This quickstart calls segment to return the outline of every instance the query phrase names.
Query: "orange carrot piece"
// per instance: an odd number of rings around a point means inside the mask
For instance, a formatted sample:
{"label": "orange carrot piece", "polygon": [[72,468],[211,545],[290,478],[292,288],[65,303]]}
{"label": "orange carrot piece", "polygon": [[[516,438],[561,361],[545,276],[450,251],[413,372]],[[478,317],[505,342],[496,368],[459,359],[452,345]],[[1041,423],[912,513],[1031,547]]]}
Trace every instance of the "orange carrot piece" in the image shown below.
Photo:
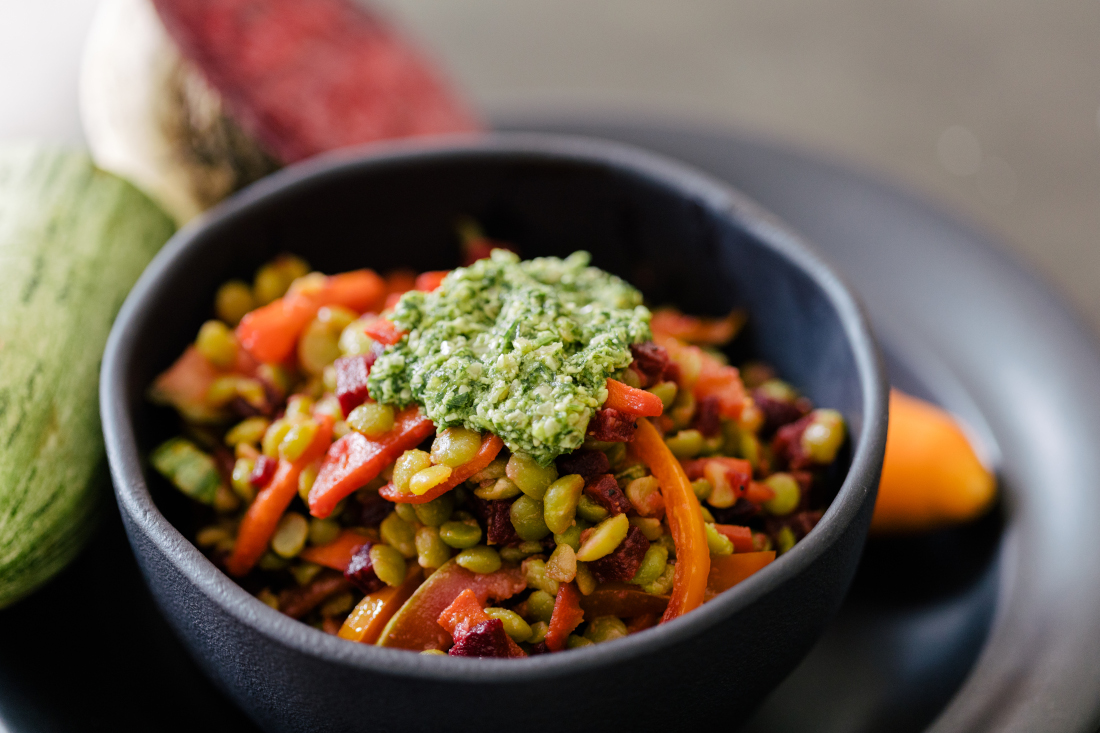
{"label": "orange carrot piece", "polygon": [[421,568],[414,564],[409,564],[404,582],[398,587],[385,587],[364,597],[356,606],[345,620],[337,633],[341,638],[362,643],[373,644],[377,641],[384,627],[396,612],[408,599],[422,582],[423,576]]}
{"label": "orange carrot piece", "polygon": [[322,306],[339,305],[360,312],[378,310],[384,302],[386,293],[385,282],[372,270],[364,269],[327,277],[319,287],[292,290],[282,297],[245,315],[235,331],[239,342],[257,361],[268,363],[281,363],[290,356],[300,335]]}
{"label": "orange carrot piece", "polygon": [[319,426],[312,442],[296,461],[280,459],[275,475],[267,486],[260,491],[242,519],[233,552],[225,563],[230,574],[238,577],[246,575],[264,553],[279,521],[297,492],[299,476],[304,469],[323,455],[330,444],[333,426],[332,416],[324,415],[319,420]]}
{"label": "orange carrot piece", "polygon": [[680,462],[674,457],[657,431],[648,420],[639,420],[632,449],[639,459],[643,461],[658,480],[665,499],[668,522],[675,545],[677,560],[672,595],[662,619],[662,624],[690,611],[702,604],[710,566],[710,555],[706,539],[700,505]]}
{"label": "orange carrot piece", "polygon": [[551,651],[559,651],[565,647],[569,635],[582,621],[584,617],[584,612],[580,604],[581,595],[573,581],[560,585],[555,601],[545,642]]}
{"label": "orange carrot piece", "polygon": [[712,565],[708,575],[706,591],[707,600],[739,583],[772,562],[775,558],[775,551],[761,551],[759,552],[740,552],[724,556],[717,556],[712,559]]}
{"label": "orange carrot piece", "polygon": [[321,518],[327,517],[341,500],[373,479],[387,466],[392,463],[406,450],[414,448],[434,431],[433,423],[421,415],[417,406],[413,405],[397,413],[393,430],[372,440],[356,432],[351,432],[331,445],[308,496],[308,504],[312,515]]}
{"label": "orange carrot piece", "polygon": [[487,467],[496,457],[503,447],[503,441],[497,436],[487,432],[483,437],[478,453],[469,462],[453,469],[449,478],[421,495],[416,495],[409,492],[403,492],[391,483],[380,488],[379,493],[383,498],[396,503],[420,504],[428,502],[455,488],[475,474]]}
{"label": "orange carrot piece", "polygon": [[752,552],[754,548],[752,535],[752,531],[749,527],[736,525],[714,524],[715,530],[730,539],[733,544],[735,552],[742,553]]}
{"label": "orange carrot piece", "polygon": [[299,555],[302,560],[344,572],[356,550],[370,540],[366,537],[351,530],[344,530],[333,542],[324,545],[305,548]]}
{"label": "orange carrot piece", "polygon": [[663,409],[663,403],[657,395],[647,391],[631,387],[617,380],[608,378],[606,385],[608,392],[608,396],[602,407],[613,409],[636,416],[649,417],[661,416]]}
{"label": "orange carrot piece", "polygon": [[419,291],[430,292],[436,290],[441,284],[450,271],[426,271],[417,276],[415,284],[415,289]]}

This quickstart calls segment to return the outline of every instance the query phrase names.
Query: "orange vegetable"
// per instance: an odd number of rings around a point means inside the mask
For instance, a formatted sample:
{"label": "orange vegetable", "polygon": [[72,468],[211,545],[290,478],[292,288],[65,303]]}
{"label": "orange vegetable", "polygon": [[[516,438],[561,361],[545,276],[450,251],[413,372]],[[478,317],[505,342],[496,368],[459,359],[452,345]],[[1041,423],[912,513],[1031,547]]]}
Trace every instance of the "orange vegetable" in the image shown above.
{"label": "orange vegetable", "polygon": [[292,288],[286,295],[245,315],[235,331],[239,342],[258,362],[279,363],[285,361],[292,353],[300,335],[322,306],[339,305],[361,312],[379,309],[385,300],[386,290],[385,281],[371,270],[363,269],[324,278],[318,286],[312,283],[299,289]]}
{"label": "orange vegetable", "polygon": [[247,574],[266,550],[280,519],[298,491],[298,480],[302,470],[322,456],[330,444],[334,419],[328,415],[318,417],[319,427],[311,443],[296,461],[280,460],[274,476],[268,485],[259,492],[241,522],[238,532],[233,552],[225,563],[231,575],[240,577]]}
{"label": "orange vegetable", "polygon": [[299,555],[302,560],[344,572],[356,550],[369,541],[367,537],[351,530],[345,530],[332,542],[325,545],[305,548]]}
{"label": "orange vegetable", "polygon": [[700,505],[682,466],[670,451],[657,431],[648,420],[638,420],[638,428],[631,448],[637,457],[644,462],[658,481],[665,499],[668,523],[675,544],[677,561],[671,598],[662,618],[662,623],[691,611],[703,602],[711,560],[706,538]]}
{"label": "orange vegetable", "polygon": [[420,415],[419,408],[414,405],[401,411],[396,415],[394,427],[387,434],[371,439],[353,431],[331,445],[308,496],[308,504],[312,515],[321,518],[327,517],[341,500],[376,477],[387,466],[392,463],[406,450],[414,448],[435,430],[431,421]]}
{"label": "orange vegetable", "polygon": [[377,318],[368,324],[364,329],[364,333],[376,341],[386,345],[393,345],[400,341],[405,334],[405,332],[399,330],[393,322],[385,318]]}
{"label": "orange vegetable", "polygon": [[546,646],[552,651],[559,651],[564,648],[569,635],[581,622],[584,617],[584,612],[580,605],[581,594],[573,582],[560,585],[555,601],[549,626],[545,639]]}
{"label": "orange vegetable", "polygon": [[[464,635],[479,624],[489,620],[489,616],[484,611],[474,591],[466,589],[441,613],[437,623],[453,637]],[[525,657],[526,655],[512,639],[506,636],[509,656],[513,658]]]}
{"label": "orange vegetable", "polygon": [[749,527],[734,525],[714,524],[714,528],[721,534],[727,537],[733,543],[735,552],[742,553],[752,552],[754,548],[752,536],[752,531]]}
{"label": "orange vegetable", "polygon": [[418,565],[409,564],[404,582],[398,587],[385,587],[364,597],[356,606],[344,621],[338,632],[339,637],[349,640],[373,645],[390,619],[414,592],[422,580],[422,570]]}
{"label": "orange vegetable", "polygon": [[965,434],[951,415],[941,408],[892,389],[889,407],[889,423],[884,465],[871,527],[873,532],[909,532],[930,530],[976,518],[989,509],[996,496],[996,483],[993,474],[981,463]]}
{"label": "orange vegetable", "polygon": [[387,295],[391,295],[395,294],[399,295],[415,288],[417,273],[409,269],[399,269],[389,272],[385,277]]}
{"label": "orange vegetable", "polygon": [[745,499],[755,504],[760,505],[770,501],[775,495],[774,489],[761,482],[751,481],[745,489],[743,495]]}
{"label": "orange vegetable", "polygon": [[625,583],[605,583],[588,595],[580,597],[579,604],[586,615],[591,618],[607,615],[612,615],[622,618],[628,618],[650,614],[661,615],[666,610],[669,600],[668,596],[650,595],[637,586]]}
{"label": "orange vegetable", "polygon": [[724,318],[709,318],[686,315],[674,309],[662,308],[653,312],[651,320],[651,330],[656,334],[674,337],[686,342],[713,345],[723,345],[734,338],[748,319],[743,309],[736,309]]}
{"label": "orange vegetable", "polygon": [[653,417],[661,415],[663,411],[663,403],[657,395],[643,390],[634,388],[619,381],[609,378],[606,384],[608,392],[608,398],[601,407],[615,409],[635,416]]}
{"label": "orange vegetable", "polygon": [[747,396],[739,371],[735,368],[721,363],[718,359],[696,346],[690,345],[674,337],[654,332],[654,342],[666,349],[672,361],[680,367],[680,380],[683,387],[691,389],[697,400],[712,397],[717,399],[720,413],[722,417],[735,420],[739,418],[746,404]]}
{"label": "orange vegetable", "polygon": [[387,500],[398,503],[420,504],[428,502],[453,489],[486,467],[492,462],[503,447],[503,441],[497,436],[487,432],[483,437],[479,451],[471,461],[453,469],[449,478],[421,495],[417,495],[407,492],[403,492],[391,483],[386,484],[379,490],[379,494]]}
{"label": "orange vegetable", "polygon": [[769,564],[775,559],[775,551],[761,551],[759,552],[740,552],[723,556],[717,556],[713,558],[706,588],[706,600],[710,600],[716,595],[732,587]]}
{"label": "orange vegetable", "polygon": [[420,291],[429,292],[436,290],[441,284],[450,271],[426,271],[417,276],[415,283],[415,289]]}

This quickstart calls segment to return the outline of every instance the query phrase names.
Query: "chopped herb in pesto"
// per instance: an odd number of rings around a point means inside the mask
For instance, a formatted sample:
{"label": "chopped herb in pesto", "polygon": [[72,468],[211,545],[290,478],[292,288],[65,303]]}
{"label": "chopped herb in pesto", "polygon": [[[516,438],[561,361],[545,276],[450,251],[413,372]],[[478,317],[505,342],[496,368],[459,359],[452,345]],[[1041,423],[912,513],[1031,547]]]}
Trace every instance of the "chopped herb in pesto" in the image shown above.
{"label": "chopped herb in pesto", "polygon": [[397,305],[392,320],[409,335],[387,350],[373,366],[367,383],[372,397],[380,402],[405,405],[416,401],[439,428],[460,424],[499,435],[511,450],[528,454],[543,464],[581,446],[590,417],[606,399],[606,380],[632,363],[630,345],[651,339],[649,311],[643,306],[641,293],[622,280],[589,265],[589,254],[579,251],[565,259],[541,258],[521,262],[511,251],[495,250],[490,258],[451,272],[435,292],[406,292]]}

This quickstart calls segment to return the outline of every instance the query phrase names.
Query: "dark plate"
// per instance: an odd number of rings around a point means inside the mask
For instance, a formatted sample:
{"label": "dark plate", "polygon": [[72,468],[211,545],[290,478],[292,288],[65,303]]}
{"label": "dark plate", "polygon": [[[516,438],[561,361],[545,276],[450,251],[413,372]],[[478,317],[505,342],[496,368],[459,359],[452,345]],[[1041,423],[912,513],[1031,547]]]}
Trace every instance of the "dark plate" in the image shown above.
{"label": "dark plate", "polygon": [[[887,352],[894,381],[962,413],[997,454],[1008,499],[1004,510],[973,526],[923,539],[870,544],[851,596],[830,631],[797,671],[767,701],[750,727],[751,731],[903,731],[931,728],[936,731],[1094,731],[1100,704],[1100,550],[1092,528],[1100,525],[1100,493],[1095,488],[1100,437],[1100,354],[1094,338],[1049,289],[1001,254],[988,238],[920,200],[868,176],[805,155],[729,134],[588,120],[549,123],[543,119],[508,126],[604,136],[647,147],[687,161],[731,182],[809,236],[848,277],[867,302]],[[254,729],[204,679],[162,620],[144,589],[115,514],[83,557],[38,595],[0,614],[0,725],[13,731],[166,730],[246,731]]]}

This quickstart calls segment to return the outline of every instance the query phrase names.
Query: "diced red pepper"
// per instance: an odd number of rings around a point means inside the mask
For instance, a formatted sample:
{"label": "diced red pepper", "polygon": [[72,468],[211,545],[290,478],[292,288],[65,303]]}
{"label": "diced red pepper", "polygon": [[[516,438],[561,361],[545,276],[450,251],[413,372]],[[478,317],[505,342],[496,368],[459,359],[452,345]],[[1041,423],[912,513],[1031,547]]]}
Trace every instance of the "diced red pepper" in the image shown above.
{"label": "diced red pepper", "polygon": [[555,601],[549,626],[545,641],[551,651],[561,651],[565,646],[569,635],[584,620],[584,612],[580,605],[581,594],[573,582],[568,582],[560,585]]}
{"label": "diced red pepper", "polygon": [[749,527],[736,525],[714,524],[714,528],[721,534],[730,539],[736,552],[751,552],[755,549],[752,536],[752,531]]}
{"label": "diced red pepper", "polygon": [[378,355],[372,351],[366,354],[340,358],[334,362],[337,386],[336,393],[344,416],[349,415],[352,410],[365,402],[369,399],[367,380],[371,368]]}
{"label": "diced red pepper", "polygon": [[397,343],[404,337],[405,333],[397,328],[395,324],[388,319],[379,317],[367,324],[364,329],[364,333],[376,341],[389,346]]}
{"label": "diced red pepper", "polygon": [[[485,613],[477,596],[473,590],[465,589],[439,616],[438,623],[450,633],[457,645],[451,651],[454,656],[485,656],[518,658],[527,656],[513,640],[504,633],[502,623],[499,634],[482,626],[492,620]],[[463,650],[463,642],[471,635],[478,637],[481,643],[474,644],[472,649]]]}
{"label": "diced red pepper", "polygon": [[775,493],[770,487],[765,484],[760,482],[753,481],[748,484],[743,493],[743,497],[748,501],[758,506],[774,498]]}
{"label": "diced red pepper", "polygon": [[312,515],[321,518],[327,517],[341,500],[376,477],[387,466],[392,463],[406,450],[414,448],[434,431],[433,423],[421,415],[417,406],[413,405],[399,412],[396,417],[393,429],[384,435],[371,439],[353,431],[331,445],[308,496],[308,504]]}
{"label": "diced red pepper", "polygon": [[495,458],[503,447],[503,441],[496,435],[489,433],[485,433],[482,438],[482,442],[477,454],[469,462],[453,469],[449,478],[420,495],[416,495],[409,492],[403,492],[391,483],[386,484],[378,492],[383,498],[396,503],[420,504],[428,502],[448,492],[488,466]]}
{"label": "diced red pepper", "polygon": [[431,292],[440,287],[443,281],[450,271],[426,271],[417,276],[415,283],[415,290],[426,292]]}
{"label": "diced red pepper", "polygon": [[631,387],[617,380],[609,378],[606,384],[609,396],[602,406],[606,409],[614,409],[633,416],[646,416],[653,417],[661,415],[664,408],[660,397],[653,393]]}
{"label": "diced red pepper", "polygon": [[721,456],[715,456],[706,458],[686,460],[682,463],[685,473],[691,481],[706,477],[708,465],[719,465],[737,496],[743,496],[752,482],[753,472],[751,463],[747,460]]}

